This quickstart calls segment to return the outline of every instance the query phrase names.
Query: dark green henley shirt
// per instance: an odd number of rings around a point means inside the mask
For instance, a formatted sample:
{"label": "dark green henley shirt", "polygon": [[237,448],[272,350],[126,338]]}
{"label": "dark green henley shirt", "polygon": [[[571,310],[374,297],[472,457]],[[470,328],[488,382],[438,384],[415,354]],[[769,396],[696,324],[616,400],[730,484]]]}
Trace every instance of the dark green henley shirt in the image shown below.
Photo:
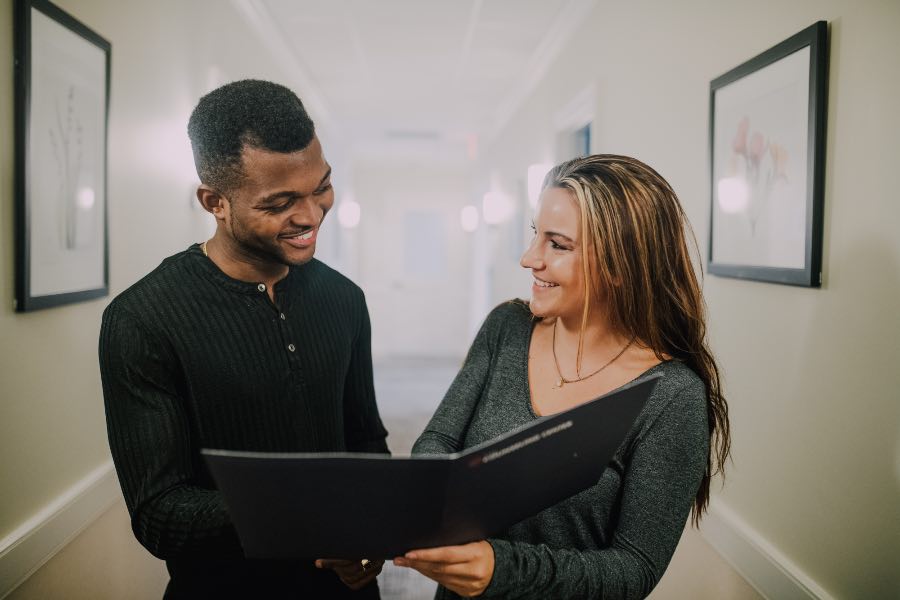
{"label": "dark green henley shirt", "polygon": [[[252,594],[256,597],[341,597],[348,591],[330,571],[317,571],[309,561],[278,563],[245,560],[229,516],[200,455],[200,448],[274,452],[387,452],[386,435],[375,402],[372,373],[369,318],[363,292],[352,282],[317,260],[292,269],[275,287],[275,303],[270,300],[263,284],[238,281],[227,276],[195,246],[166,259],[156,269],[113,300],[103,314],[99,352],[110,447],[136,537],[153,555],[166,560],[172,578],[167,596],[215,596]],[[373,597],[356,593],[351,598]]]}

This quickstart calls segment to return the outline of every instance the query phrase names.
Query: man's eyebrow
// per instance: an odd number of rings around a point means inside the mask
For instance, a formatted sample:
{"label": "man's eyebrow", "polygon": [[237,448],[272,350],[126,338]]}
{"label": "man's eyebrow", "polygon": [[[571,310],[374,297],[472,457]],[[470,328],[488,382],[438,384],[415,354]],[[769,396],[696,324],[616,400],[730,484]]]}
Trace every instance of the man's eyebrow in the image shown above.
{"label": "man's eyebrow", "polygon": [[283,198],[292,198],[298,196],[295,192],[287,190],[283,191],[277,192],[264,197],[258,202],[265,204],[271,203]]}
{"label": "man's eyebrow", "polygon": [[332,169],[333,168],[329,167],[327,172],[326,173],[322,178],[319,183],[319,187],[321,187],[324,182],[329,179],[332,173]]}
{"label": "man's eyebrow", "polygon": [[[283,190],[266,196],[258,201],[263,204],[268,204],[284,198],[293,198],[298,196],[295,191]],[[332,175],[332,170],[330,167],[318,184],[317,189],[322,187],[322,184]]]}

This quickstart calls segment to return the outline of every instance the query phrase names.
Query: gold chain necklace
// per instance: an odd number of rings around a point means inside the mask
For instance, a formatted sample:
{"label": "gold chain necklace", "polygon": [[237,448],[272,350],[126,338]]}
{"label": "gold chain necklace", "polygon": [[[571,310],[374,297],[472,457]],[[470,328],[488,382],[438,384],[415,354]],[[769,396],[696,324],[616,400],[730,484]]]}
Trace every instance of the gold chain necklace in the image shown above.
{"label": "gold chain necklace", "polygon": [[556,333],[558,318],[554,322],[553,331],[552,348],[552,352],[557,372],[559,377],[556,384],[554,385],[554,389],[560,389],[567,383],[573,383],[585,380],[597,374],[605,369],[623,355],[628,348],[632,345],[636,338],[634,335],[629,342],[620,350],[618,354],[598,369],[588,375],[574,379],[567,379],[562,375],[558,359],[556,353],[555,346]]}

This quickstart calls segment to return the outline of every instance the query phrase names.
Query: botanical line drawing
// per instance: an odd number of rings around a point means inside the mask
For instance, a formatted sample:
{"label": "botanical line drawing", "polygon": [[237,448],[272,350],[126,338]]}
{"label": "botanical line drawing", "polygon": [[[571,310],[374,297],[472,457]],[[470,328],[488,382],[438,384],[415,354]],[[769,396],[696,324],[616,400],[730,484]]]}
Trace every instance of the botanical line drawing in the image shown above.
{"label": "botanical line drawing", "polygon": [[77,238],[78,187],[84,158],[83,125],[76,112],[76,100],[75,87],[70,85],[64,98],[57,98],[55,104],[55,122],[48,130],[57,170],[57,201],[59,221],[59,240],[62,248],[70,250],[75,249]]}

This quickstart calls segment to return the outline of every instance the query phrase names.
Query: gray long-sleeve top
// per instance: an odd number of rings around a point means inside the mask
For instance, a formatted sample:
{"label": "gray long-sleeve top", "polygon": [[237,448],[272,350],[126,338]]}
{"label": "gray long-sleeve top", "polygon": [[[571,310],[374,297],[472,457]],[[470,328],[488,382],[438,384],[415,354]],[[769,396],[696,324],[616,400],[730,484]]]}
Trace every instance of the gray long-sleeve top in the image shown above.
{"label": "gray long-sleeve top", "polygon": [[[664,572],[677,545],[706,466],[709,442],[705,387],[695,372],[677,360],[668,360],[647,371],[664,375],[648,402],[596,485],[515,525],[501,535],[488,540],[495,552],[495,570],[483,598],[585,599],[590,598],[642,598],[649,594]],[[465,362],[412,452],[419,454],[451,453],[471,447],[539,418],[531,406],[528,379],[528,352],[534,320],[526,304],[514,300],[492,310],[474,341]],[[459,597],[444,588],[439,588],[436,598],[443,600]]]}

